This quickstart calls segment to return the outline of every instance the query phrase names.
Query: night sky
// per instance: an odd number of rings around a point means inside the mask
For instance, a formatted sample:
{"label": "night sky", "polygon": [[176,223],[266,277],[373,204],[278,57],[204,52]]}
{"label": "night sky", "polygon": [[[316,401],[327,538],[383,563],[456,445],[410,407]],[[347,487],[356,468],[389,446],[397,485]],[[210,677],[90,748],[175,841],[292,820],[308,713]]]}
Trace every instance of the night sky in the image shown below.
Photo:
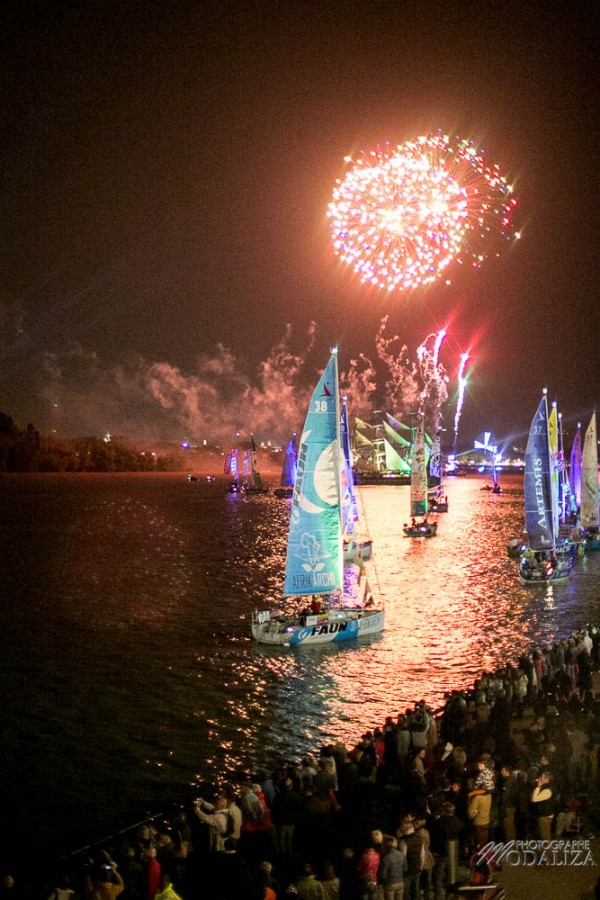
{"label": "night sky", "polygon": [[[567,429],[580,418],[587,425],[598,396],[600,381],[598,126],[598,4],[590,2],[280,2],[115,2],[9,3],[3,6],[0,91],[1,179],[0,408],[18,423],[63,435],[114,434],[177,440],[224,439],[234,428],[278,441],[302,425],[307,393],[332,344],[339,344],[342,370],[361,354],[375,361],[375,338],[386,315],[386,337],[398,336],[410,359],[426,336],[445,326],[449,332],[439,357],[451,380],[443,421],[452,429],[458,359],[465,350],[472,356],[458,442],[465,448],[484,428],[521,443],[544,386],[560,406]],[[365,286],[333,252],[326,210],[346,156],[389,142],[394,145],[437,129],[474,140],[516,188],[521,239],[479,271],[458,267],[443,280],[403,296]]]}

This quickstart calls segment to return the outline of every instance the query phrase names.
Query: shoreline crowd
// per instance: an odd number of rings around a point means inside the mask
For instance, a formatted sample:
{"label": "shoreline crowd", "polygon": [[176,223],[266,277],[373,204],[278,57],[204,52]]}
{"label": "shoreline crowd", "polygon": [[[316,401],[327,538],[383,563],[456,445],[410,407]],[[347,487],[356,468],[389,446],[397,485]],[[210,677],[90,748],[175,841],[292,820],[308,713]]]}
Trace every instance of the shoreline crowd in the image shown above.
{"label": "shoreline crowd", "polygon": [[278,900],[291,896],[315,900],[440,900],[451,895],[457,883],[484,884],[493,874],[493,865],[481,851],[491,841],[563,839],[581,831],[582,815],[593,820],[600,742],[600,693],[594,693],[594,672],[600,671],[600,628],[594,626],[523,655],[513,664],[482,674],[471,689],[447,692],[442,709],[434,714],[423,700],[365,733],[351,750],[339,743],[321,746],[312,757],[215,786],[209,795],[175,811],[167,821],[151,820],[113,839],[92,855],[91,851],[65,859],[41,892],[26,891],[18,879],[5,874],[1,890],[7,900],[37,896],[49,900],[185,900]]}

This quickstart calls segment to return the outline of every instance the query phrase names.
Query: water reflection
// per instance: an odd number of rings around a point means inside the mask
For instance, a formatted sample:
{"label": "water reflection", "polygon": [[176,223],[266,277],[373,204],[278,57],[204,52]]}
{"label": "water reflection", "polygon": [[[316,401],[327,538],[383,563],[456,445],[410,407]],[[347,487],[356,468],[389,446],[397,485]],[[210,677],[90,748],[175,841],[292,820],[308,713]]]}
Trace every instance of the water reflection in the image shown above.
{"label": "water reflection", "polygon": [[[36,477],[3,480],[0,604],[3,616],[2,658],[8,741],[1,742],[0,761],[8,787],[2,797],[7,819],[17,823],[35,806],[40,826],[49,835],[71,830],[79,842],[81,822],[88,824],[90,838],[104,835],[119,815],[125,824],[201,783],[241,767],[255,769],[298,757],[324,741],[356,742],[361,734],[423,697],[435,708],[448,690],[470,685],[480,672],[517,658],[524,649],[566,633],[596,618],[600,553],[579,559],[565,585],[526,587],[518,580],[516,562],[506,555],[507,540],[522,534],[522,479],[506,479],[503,495],[483,492],[477,478],[456,478],[448,483],[450,512],[440,515],[437,537],[419,541],[404,538],[401,528],[408,516],[408,488],[379,486],[361,488],[363,520],[375,547],[370,576],[386,601],[386,631],[356,644],[279,650],[255,644],[250,637],[251,610],[280,602],[290,504],[268,495],[243,497],[174,477]],[[118,755],[121,776],[115,784],[114,765]],[[45,811],[38,807],[39,797],[47,798]]]}
{"label": "water reflection", "polygon": [[522,486],[517,476],[501,496],[481,491],[478,479],[458,478],[449,485],[450,513],[439,515],[438,537],[428,540],[410,540],[401,536],[408,506],[408,488],[393,486],[362,487],[361,496],[365,522],[374,541],[374,562],[371,572],[386,602],[386,630],[378,639],[348,647],[272,651],[250,644],[246,678],[268,671],[268,684],[262,684],[262,693],[273,713],[284,718],[285,738],[273,728],[273,747],[297,754],[310,734],[351,743],[364,731],[422,697],[435,707],[441,704],[445,691],[470,685],[482,670],[488,670],[515,659],[535,642],[550,640],[579,624],[573,620],[573,602],[579,609],[577,620],[589,618],[576,574],[570,583],[533,590],[519,582],[515,561],[508,558],[506,548],[509,539],[522,531]]}

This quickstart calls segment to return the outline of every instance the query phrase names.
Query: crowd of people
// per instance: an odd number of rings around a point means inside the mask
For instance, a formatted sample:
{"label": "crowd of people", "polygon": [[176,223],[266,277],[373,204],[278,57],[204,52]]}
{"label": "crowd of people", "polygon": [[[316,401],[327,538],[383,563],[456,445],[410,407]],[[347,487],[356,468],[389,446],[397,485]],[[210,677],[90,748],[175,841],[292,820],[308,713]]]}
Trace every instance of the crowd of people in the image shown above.
{"label": "crowd of people", "polygon": [[496,671],[482,674],[471,689],[448,692],[441,710],[433,712],[423,700],[368,731],[351,750],[340,743],[320,746],[313,756],[219,785],[208,795],[174,811],[169,820],[151,820],[103,847],[97,855],[68,859],[44,895],[47,900],[197,900],[281,900],[290,896],[318,900],[443,900],[461,878],[484,882],[491,874],[484,850],[489,841],[559,838],[580,830],[583,812],[590,815],[598,782],[598,751],[600,747],[600,695],[593,691],[593,672],[600,669],[600,628],[592,627],[532,652]]}

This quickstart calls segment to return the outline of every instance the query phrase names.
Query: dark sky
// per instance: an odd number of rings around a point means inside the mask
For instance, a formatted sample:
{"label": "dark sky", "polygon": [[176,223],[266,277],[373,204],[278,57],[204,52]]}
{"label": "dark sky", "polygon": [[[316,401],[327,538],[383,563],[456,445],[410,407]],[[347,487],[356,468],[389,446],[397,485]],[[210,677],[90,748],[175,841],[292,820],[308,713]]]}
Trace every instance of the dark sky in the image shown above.
{"label": "dark sky", "polygon": [[[114,2],[10,3],[3,6],[0,88],[1,179],[0,408],[18,422],[61,434],[124,433],[197,440],[236,428],[282,439],[304,419],[304,393],[333,343],[339,343],[342,369],[361,352],[373,360],[381,319],[412,355],[427,335],[445,325],[449,333],[440,357],[451,379],[444,419],[451,428],[459,354],[469,349],[472,359],[460,433],[465,446],[485,427],[505,439],[526,429],[545,385],[568,423],[590,419],[600,387],[598,127],[598,4],[585,2],[283,2]],[[387,142],[397,144],[437,128],[474,140],[515,186],[522,240],[481,270],[453,270],[451,286],[441,281],[404,297],[367,288],[334,256],[325,212],[345,156]]]}

